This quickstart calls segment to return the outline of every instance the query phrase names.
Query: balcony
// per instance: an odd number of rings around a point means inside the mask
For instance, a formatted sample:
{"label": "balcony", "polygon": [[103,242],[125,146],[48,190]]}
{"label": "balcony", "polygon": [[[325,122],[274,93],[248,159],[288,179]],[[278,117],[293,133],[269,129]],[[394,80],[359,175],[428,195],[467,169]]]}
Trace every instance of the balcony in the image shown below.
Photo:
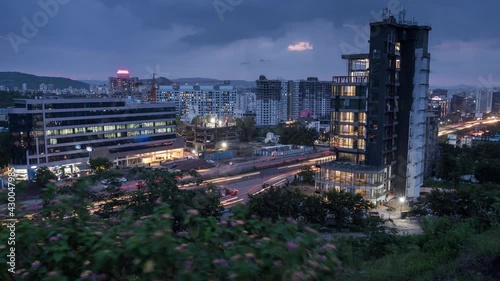
{"label": "balcony", "polygon": [[332,83],[335,84],[366,84],[368,80],[368,77],[366,76],[333,76],[332,79]]}

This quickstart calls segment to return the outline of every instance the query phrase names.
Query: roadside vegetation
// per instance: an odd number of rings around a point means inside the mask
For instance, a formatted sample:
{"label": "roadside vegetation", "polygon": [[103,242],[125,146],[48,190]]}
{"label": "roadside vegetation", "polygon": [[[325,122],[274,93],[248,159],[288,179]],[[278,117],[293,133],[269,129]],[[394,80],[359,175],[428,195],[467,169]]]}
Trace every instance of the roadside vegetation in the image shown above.
{"label": "roadside vegetation", "polygon": [[[101,191],[92,191],[89,187],[102,178],[119,177],[119,173],[94,166],[97,174],[80,178],[69,188],[57,189],[49,173],[40,174],[40,183],[46,183],[42,195],[43,206],[31,219],[23,218],[16,224],[16,268],[15,279],[40,280],[326,280],[499,280],[500,273],[500,188],[494,177],[477,177],[482,182],[475,184],[464,182],[460,177],[462,173],[477,173],[481,166],[481,161],[496,160],[497,146],[479,146],[458,151],[444,152],[449,158],[441,160],[460,168],[465,160],[474,165],[463,167],[459,175],[446,178],[427,195],[416,202],[410,212],[412,217],[418,217],[424,233],[416,235],[400,235],[391,225],[391,220],[368,217],[367,212],[374,206],[359,195],[340,191],[304,194],[296,189],[294,184],[307,185],[314,174],[310,168],[304,167],[292,184],[279,187],[263,186],[266,190],[250,197],[246,205],[231,208],[231,214],[225,214],[220,203],[221,194],[217,187],[212,185],[192,190],[179,189],[180,181],[188,171],[174,172],[136,168],[126,171],[129,178],[139,177],[145,181],[134,191],[126,192],[117,185],[111,184]],[[7,257],[0,257],[0,280],[12,280],[12,275],[8,271]],[[0,231],[0,237],[7,237],[10,231],[5,226]],[[22,215],[18,205],[17,214]]]}

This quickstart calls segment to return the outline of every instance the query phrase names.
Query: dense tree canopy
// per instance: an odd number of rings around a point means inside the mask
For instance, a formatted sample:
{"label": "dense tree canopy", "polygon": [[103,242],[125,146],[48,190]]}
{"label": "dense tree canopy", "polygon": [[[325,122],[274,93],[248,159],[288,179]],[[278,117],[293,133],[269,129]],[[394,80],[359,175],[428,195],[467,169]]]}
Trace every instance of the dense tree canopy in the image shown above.
{"label": "dense tree canopy", "polygon": [[285,187],[272,187],[257,195],[251,195],[247,205],[251,213],[263,218],[270,218],[274,221],[284,220],[288,218],[299,219],[304,222],[321,225],[329,225],[339,229],[351,226],[361,226],[365,224],[364,218],[366,217],[367,211],[374,206],[359,194],[353,194],[342,191],[331,190],[322,195],[316,195],[310,196],[303,194],[296,189],[292,189]]}
{"label": "dense tree canopy", "polygon": [[253,138],[256,132],[255,122],[253,118],[248,116],[243,118],[238,118],[235,120],[240,132],[240,141],[245,141],[243,142],[251,141]]}
{"label": "dense tree canopy", "polygon": [[314,145],[314,141],[318,139],[319,135],[315,129],[307,128],[303,124],[299,123],[293,123],[295,124],[285,126],[282,130],[282,134],[280,136],[280,144],[288,144],[299,145],[312,146]]}
{"label": "dense tree canopy", "polygon": [[51,180],[55,180],[57,178],[55,174],[46,167],[42,167],[36,170],[34,180],[41,185],[44,186]]}
{"label": "dense tree canopy", "polygon": [[111,161],[108,159],[104,157],[95,157],[97,158],[92,158],[89,160],[89,164],[92,170],[97,171],[104,171],[109,170],[112,165]]}
{"label": "dense tree canopy", "polygon": [[[296,224],[271,222],[247,217],[243,211],[235,209],[232,218],[221,221],[217,219],[218,201],[214,204],[211,188],[192,191],[175,189],[175,174],[151,173],[144,188],[129,195],[112,188],[96,194],[87,190],[85,181],[79,181],[60,198],[55,197],[53,188],[46,189],[43,198],[46,203],[40,213],[31,220],[21,218],[16,227],[16,263],[15,274],[9,273],[6,254],[0,257],[0,280],[22,279],[31,280],[282,280],[326,280],[334,277],[339,268],[335,247],[316,238],[316,232]],[[4,238],[9,230],[3,226],[0,233]],[[111,208],[105,200],[115,200]],[[202,194],[209,194],[204,199]]]}

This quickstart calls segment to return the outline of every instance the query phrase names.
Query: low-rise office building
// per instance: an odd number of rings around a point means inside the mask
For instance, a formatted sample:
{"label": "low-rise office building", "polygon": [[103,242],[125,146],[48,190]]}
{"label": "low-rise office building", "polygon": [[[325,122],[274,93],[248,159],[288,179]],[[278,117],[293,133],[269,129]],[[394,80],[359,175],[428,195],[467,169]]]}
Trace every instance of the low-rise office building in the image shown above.
{"label": "low-rise office building", "polygon": [[15,99],[15,106],[8,111],[12,145],[11,164],[18,174],[27,175],[29,171],[43,166],[47,166],[60,173],[71,173],[76,172],[83,167],[88,167],[88,162],[91,157],[106,157],[118,166],[144,165],[183,157],[184,140],[176,136],[175,119],[175,106],[171,103],[132,103],[127,99]]}

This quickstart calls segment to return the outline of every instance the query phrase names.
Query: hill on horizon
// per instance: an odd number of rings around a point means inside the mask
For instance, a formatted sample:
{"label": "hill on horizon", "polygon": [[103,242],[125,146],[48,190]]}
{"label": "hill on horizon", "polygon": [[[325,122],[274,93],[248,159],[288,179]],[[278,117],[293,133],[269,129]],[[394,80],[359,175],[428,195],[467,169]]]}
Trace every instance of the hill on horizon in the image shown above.
{"label": "hill on horizon", "polygon": [[71,87],[77,89],[83,88],[88,89],[90,88],[88,83],[86,83],[62,77],[56,77],[38,76],[30,74],[18,72],[0,72],[0,85],[10,88],[16,87],[21,90],[23,82],[27,84],[27,88],[33,90],[38,90],[40,84],[52,84],[54,87],[54,89],[63,89]]}

